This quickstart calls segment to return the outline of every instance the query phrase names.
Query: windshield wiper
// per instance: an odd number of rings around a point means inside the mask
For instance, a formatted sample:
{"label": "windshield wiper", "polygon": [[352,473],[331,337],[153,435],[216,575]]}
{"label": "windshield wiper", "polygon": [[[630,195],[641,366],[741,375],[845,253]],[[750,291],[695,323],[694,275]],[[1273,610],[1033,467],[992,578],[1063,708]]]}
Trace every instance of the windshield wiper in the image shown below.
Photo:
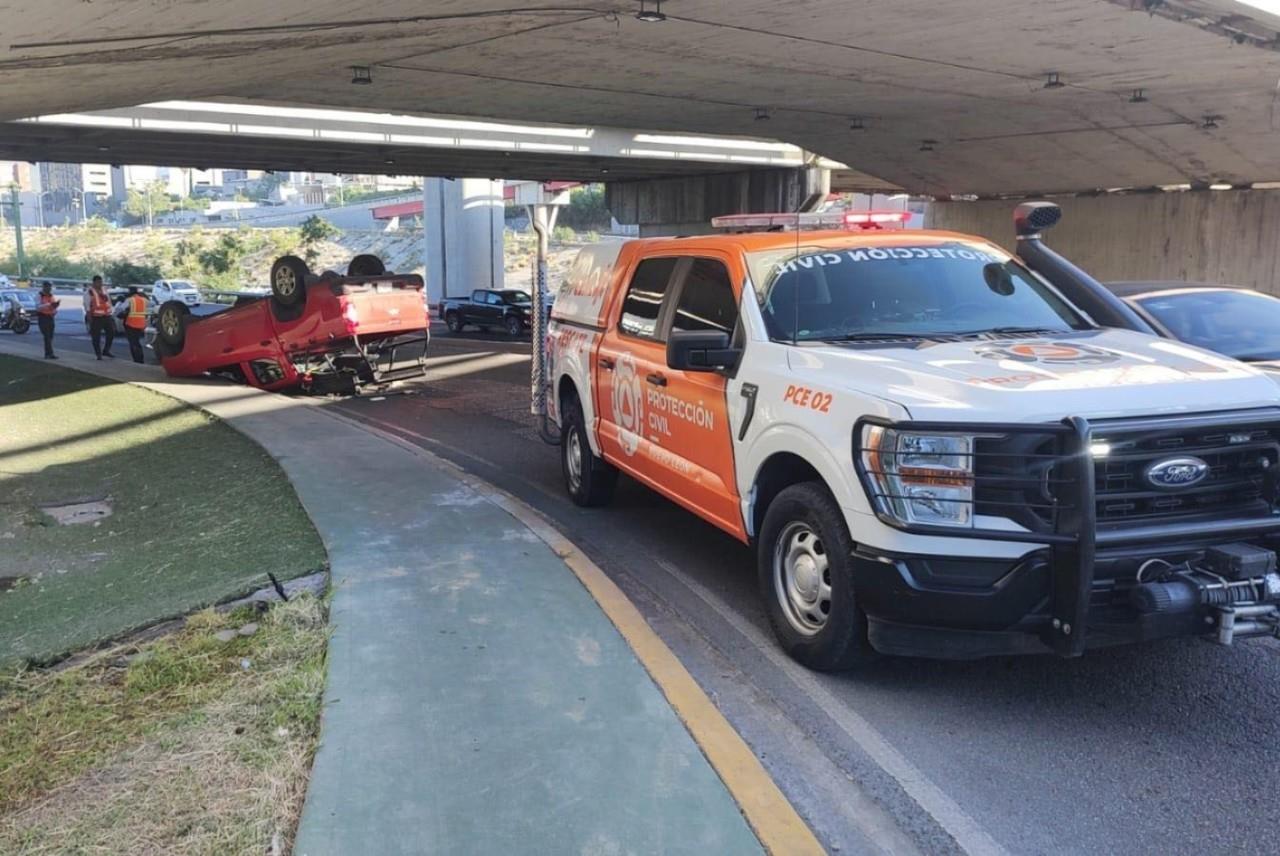
{"label": "windshield wiper", "polygon": [[1024,326],[999,326],[991,328],[961,332],[954,335],[969,337],[985,335],[1024,335],[1065,334],[1072,331],[1052,328]]}
{"label": "windshield wiper", "polygon": [[844,336],[824,337],[824,341],[917,341],[931,337],[927,334],[907,333],[852,333]]}

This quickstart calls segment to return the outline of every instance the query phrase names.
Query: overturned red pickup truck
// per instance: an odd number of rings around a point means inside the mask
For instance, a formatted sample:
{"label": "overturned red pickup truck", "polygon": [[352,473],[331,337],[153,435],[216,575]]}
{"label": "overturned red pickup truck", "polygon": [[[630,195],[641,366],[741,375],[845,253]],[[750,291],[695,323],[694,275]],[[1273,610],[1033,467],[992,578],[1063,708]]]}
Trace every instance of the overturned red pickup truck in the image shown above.
{"label": "overturned red pickup truck", "polygon": [[199,316],[181,301],[168,301],[157,310],[155,350],[168,375],[178,377],[218,374],[267,390],[294,388],[323,393],[356,393],[362,389],[424,374],[429,322],[423,297],[423,281],[419,275],[388,273],[376,255],[355,256],[344,277],[330,270],[316,276],[298,256],[283,256],[272,265],[270,295],[242,296],[228,308]]}

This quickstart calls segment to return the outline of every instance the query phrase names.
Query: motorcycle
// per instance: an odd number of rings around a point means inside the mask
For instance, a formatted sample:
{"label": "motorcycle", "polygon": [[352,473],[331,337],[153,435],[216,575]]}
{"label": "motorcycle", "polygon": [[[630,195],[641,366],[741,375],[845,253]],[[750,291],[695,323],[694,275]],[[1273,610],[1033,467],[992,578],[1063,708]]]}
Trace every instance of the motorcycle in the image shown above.
{"label": "motorcycle", "polygon": [[30,319],[22,308],[18,306],[14,306],[0,318],[0,330],[10,330],[16,334],[20,335],[28,332],[31,325]]}

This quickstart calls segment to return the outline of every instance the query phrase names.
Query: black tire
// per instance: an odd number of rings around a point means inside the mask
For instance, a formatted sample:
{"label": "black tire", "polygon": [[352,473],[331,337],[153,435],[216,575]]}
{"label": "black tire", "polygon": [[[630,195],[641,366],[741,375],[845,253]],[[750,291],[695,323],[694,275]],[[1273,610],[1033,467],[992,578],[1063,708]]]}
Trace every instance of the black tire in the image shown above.
{"label": "black tire", "polygon": [[359,254],[352,259],[347,268],[347,276],[356,277],[376,277],[387,273],[383,262],[378,256],[371,254]]}
{"label": "black tire", "polygon": [[758,581],[767,614],[783,649],[797,662],[817,671],[840,671],[854,668],[876,657],[867,639],[866,617],[857,604],[853,582],[854,545],[840,508],[825,485],[815,481],[792,485],[779,493],[768,507],[758,539]]}
{"label": "black tire", "polygon": [[448,330],[452,333],[461,333],[465,326],[460,313],[454,311],[450,311],[445,314],[444,319]]}
{"label": "black tire", "polygon": [[18,335],[26,334],[30,328],[30,323],[29,319],[22,317],[14,320],[11,326],[12,331]]}
{"label": "black tire", "polygon": [[157,340],[164,346],[164,355],[175,355],[181,352],[185,342],[185,335],[189,317],[189,311],[186,305],[179,301],[168,301],[161,306],[156,315],[155,327]]}
{"label": "black tire", "polygon": [[291,306],[304,304],[306,299],[306,285],[310,272],[305,262],[299,257],[287,255],[278,259],[273,263],[270,274],[272,296],[282,306]]}
{"label": "black tire", "polygon": [[520,336],[523,332],[523,325],[520,318],[514,315],[509,315],[504,322],[504,326],[507,333],[514,337]]}
{"label": "black tire", "polygon": [[587,435],[584,416],[579,401],[575,397],[565,403],[562,425],[561,450],[562,471],[567,492],[574,503],[584,507],[596,507],[607,505],[612,499],[618,479],[618,470],[591,451]]}

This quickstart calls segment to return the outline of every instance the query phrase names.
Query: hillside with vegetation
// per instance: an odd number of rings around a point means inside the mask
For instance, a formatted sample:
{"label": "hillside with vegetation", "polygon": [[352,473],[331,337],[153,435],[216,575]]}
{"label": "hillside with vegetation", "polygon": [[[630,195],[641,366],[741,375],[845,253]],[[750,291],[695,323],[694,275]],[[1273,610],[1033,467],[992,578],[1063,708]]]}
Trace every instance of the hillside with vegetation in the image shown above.
{"label": "hillside with vegetation", "polygon": [[[143,284],[163,277],[189,279],[206,288],[231,290],[267,284],[271,263],[282,254],[298,254],[316,271],[331,269],[344,273],[347,262],[356,254],[372,253],[382,258],[390,270],[423,273],[423,239],[421,229],[340,231],[318,218],[300,228],[223,228],[113,229],[100,222],[83,226],[23,230],[28,276],[85,279],[100,273],[110,284]],[[508,229],[503,236],[507,286],[525,288],[530,285],[536,245],[533,235]],[[552,242],[549,280],[554,284],[562,278],[579,246],[599,236],[560,228]],[[15,242],[11,229],[0,233],[0,273],[16,274]]]}

